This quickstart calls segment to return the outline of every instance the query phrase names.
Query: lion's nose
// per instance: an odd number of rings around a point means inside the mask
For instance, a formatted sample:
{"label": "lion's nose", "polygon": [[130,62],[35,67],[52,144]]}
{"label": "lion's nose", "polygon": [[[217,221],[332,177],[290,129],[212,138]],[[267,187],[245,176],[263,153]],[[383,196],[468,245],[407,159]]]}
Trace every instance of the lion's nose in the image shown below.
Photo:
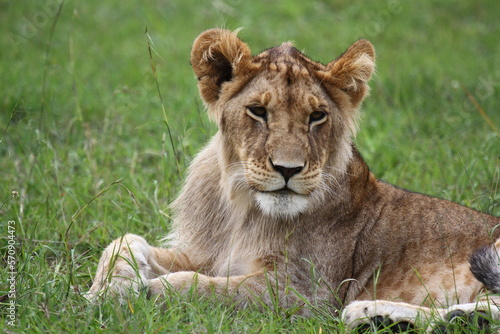
{"label": "lion's nose", "polygon": [[274,169],[280,173],[284,178],[285,182],[288,183],[288,180],[295,175],[301,172],[303,168],[303,166],[285,166],[277,164],[274,164],[271,160],[271,163]]}

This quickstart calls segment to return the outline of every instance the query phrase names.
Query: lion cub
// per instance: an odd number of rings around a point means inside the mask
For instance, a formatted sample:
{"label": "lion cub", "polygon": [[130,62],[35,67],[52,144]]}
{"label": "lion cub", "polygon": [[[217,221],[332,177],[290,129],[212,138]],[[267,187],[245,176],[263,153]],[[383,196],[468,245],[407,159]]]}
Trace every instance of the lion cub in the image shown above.
{"label": "lion cub", "polygon": [[[215,29],[203,32],[194,42],[190,60],[198,81],[198,87],[211,119],[218,124],[219,131],[193,161],[182,192],[172,206],[175,217],[168,239],[170,248],[151,247],[142,237],[128,234],[116,240],[104,250],[90,293],[94,297],[109,294],[121,296],[145,287],[151,295],[166,295],[172,289],[182,292],[195,288],[198,292],[229,296],[242,306],[255,299],[269,304],[278,303],[283,307],[302,307],[302,314],[310,314],[311,305],[322,305],[335,311],[343,308],[342,319],[350,326],[393,325],[397,330],[414,326],[431,327],[459,316],[472,320],[471,314],[485,316],[480,324],[499,317],[497,308],[486,299],[477,300],[485,287],[500,293],[500,271],[497,265],[496,250],[500,219],[451,202],[407,191],[376,180],[353,143],[360,106],[369,89],[367,83],[375,69],[375,50],[367,40],[359,40],[340,56],[326,65],[312,61],[288,42],[253,56],[248,46],[229,30]],[[471,257],[472,271],[468,260],[475,249],[486,245]]]}

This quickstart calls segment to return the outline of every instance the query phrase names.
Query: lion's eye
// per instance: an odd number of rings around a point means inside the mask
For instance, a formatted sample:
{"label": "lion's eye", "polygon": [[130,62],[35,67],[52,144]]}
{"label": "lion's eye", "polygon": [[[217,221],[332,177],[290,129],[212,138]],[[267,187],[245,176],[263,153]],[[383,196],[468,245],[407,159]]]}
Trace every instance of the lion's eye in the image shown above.
{"label": "lion's eye", "polygon": [[326,117],[326,113],[322,111],[316,111],[312,113],[311,113],[309,117],[309,121],[310,123],[317,122],[322,120]]}
{"label": "lion's eye", "polygon": [[249,106],[247,109],[251,115],[257,118],[263,119],[265,122],[267,119],[267,112],[266,108],[263,107]]}

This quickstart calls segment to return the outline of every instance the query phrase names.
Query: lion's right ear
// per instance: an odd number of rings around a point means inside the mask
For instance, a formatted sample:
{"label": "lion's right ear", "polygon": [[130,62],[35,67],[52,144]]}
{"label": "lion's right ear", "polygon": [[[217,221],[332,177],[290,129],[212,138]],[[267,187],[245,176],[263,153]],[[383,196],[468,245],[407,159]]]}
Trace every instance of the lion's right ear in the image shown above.
{"label": "lion's right ear", "polygon": [[197,77],[200,94],[207,105],[214,103],[219,97],[223,83],[229,81],[236,76],[244,69],[251,59],[251,52],[248,46],[238,38],[236,33],[225,29],[212,29],[204,32],[196,38],[193,44],[190,60],[194,72]]}

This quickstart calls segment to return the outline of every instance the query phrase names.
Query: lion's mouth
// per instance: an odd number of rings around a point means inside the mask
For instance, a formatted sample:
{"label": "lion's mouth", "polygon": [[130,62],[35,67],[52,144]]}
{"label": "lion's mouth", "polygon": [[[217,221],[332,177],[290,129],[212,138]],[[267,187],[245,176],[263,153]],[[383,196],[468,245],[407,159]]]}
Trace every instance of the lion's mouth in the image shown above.
{"label": "lion's mouth", "polygon": [[287,195],[298,195],[297,193],[286,187],[283,188],[274,192],[275,194],[280,195],[286,196]]}
{"label": "lion's mouth", "polygon": [[301,195],[296,192],[286,186],[282,188],[277,190],[267,191],[258,191],[258,192],[266,194],[273,194],[279,196],[284,196],[297,195]]}

